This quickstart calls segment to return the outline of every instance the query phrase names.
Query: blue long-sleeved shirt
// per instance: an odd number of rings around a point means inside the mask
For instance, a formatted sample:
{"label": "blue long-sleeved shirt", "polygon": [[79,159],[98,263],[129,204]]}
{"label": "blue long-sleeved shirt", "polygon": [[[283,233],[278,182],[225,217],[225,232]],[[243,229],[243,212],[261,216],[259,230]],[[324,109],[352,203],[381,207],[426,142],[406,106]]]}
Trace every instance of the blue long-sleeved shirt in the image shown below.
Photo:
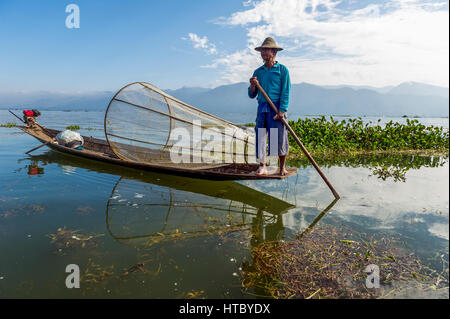
{"label": "blue long-sleeved shirt", "polygon": [[[289,97],[291,86],[289,72],[285,66],[277,62],[269,69],[264,65],[254,71],[253,76],[257,78],[261,86],[273,102],[280,105],[279,110],[282,112],[287,112],[289,101]],[[258,113],[270,111],[266,100],[256,87],[254,93],[249,86],[248,91],[249,98],[255,98],[257,95],[258,105]]]}

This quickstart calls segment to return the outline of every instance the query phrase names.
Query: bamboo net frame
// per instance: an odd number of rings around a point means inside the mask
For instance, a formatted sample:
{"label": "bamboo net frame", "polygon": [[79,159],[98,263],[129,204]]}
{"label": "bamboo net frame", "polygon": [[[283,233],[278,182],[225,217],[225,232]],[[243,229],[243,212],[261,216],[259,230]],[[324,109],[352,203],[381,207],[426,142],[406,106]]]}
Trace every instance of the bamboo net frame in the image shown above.
{"label": "bamboo net frame", "polygon": [[255,135],[254,130],[240,126],[198,109],[171,96],[151,84],[143,82],[135,82],[124,87],[116,93],[109,104],[105,114],[104,126],[106,139],[114,153],[121,159],[134,162],[140,162],[179,167],[190,169],[200,169],[216,167],[233,163],[256,163],[255,152]]}

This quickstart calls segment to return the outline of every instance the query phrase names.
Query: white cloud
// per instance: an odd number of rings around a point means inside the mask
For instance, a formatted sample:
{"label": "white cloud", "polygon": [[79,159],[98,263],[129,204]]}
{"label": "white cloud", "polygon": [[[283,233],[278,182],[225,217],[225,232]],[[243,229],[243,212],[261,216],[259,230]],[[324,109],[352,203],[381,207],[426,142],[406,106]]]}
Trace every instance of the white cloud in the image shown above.
{"label": "white cloud", "polygon": [[349,84],[382,86],[393,85],[406,81],[413,81],[448,86],[449,70],[449,9],[442,10],[443,4],[413,0],[393,0],[386,4],[375,3],[356,10],[346,10],[343,1],[319,0],[263,0],[256,3],[247,3],[249,9],[237,12],[226,18],[222,18],[218,23],[247,28],[247,45],[245,49],[215,59],[208,67],[220,67],[222,74],[220,82],[227,83],[247,80],[254,68],[262,63],[254,48],[268,36],[273,36],[286,50],[279,54],[278,60],[290,69],[292,83],[307,82],[321,84]]}
{"label": "white cloud", "polygon": [[211,54],[217,54],[217,50],[215,45],[209,41],[207,37],[205,36],[201,38],[196,34],[192,33],[188,33],[189,38],[181,38],[184,40],[188,40],[192,42],[194,47],[195,48],[199,49],[203,49],[206,53]]}

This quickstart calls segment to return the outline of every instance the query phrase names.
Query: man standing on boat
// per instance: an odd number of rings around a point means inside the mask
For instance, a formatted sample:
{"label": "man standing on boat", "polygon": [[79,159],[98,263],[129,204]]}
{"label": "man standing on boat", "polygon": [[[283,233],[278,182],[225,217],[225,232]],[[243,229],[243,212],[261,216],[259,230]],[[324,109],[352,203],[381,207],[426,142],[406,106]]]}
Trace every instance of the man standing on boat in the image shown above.
{"label": "man standing on boat", "polygon": [[[266,161],[267,135],[269,136],[269,156],[274,155],[279,155],[280,171],[280,175],[286,175],[285,160],[289,150],[287,130],[280,118],[285,117],[288,107],[291,84],[288,69],[283,65],[278,63],[275,59],[277,52],[284,49],[278,46],[273,38],[267,37],[260,47],[254,49],[260,53],[265,64],[255,70],[250,80],[250,86],[248,89],[248,94],[250,98],[255,98],[257,95],[258,105],[256,123],[255,129],[256,133],[256,156],[260,164],[257,175],[267,175]],[[274,112],[264,97],[258,90],[256,86],[258,82],[278,109],[277,113]]]}

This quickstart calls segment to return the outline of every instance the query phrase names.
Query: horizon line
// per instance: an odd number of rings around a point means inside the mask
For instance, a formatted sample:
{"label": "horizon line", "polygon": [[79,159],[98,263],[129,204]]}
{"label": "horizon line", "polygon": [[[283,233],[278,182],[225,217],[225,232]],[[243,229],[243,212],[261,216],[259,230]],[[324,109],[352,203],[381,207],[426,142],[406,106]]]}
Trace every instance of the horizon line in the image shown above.
{"label": "horizon line", "polygon": [[[444,86],[422,82],[412,81],[405,81],[395,85],[394,84],[381,86],[376,86],[365,84],[328,84],[322,85],[303,81],[298,83],[291,83],[291,85],[295,85],[306,84],[317,86],[325,88],[352,87],[368,88],[377,89],[382,89],[392,87],[392,88],[397,87],[403,84],[422,84],[436,87],[444,89],[449,89],[449,86]],[[17,94],[38,93],[69,94],[78,94],[82,95],[84,94],[104,92],[116,92],[124,86],[122,86],[116,90],[112,89],[82,91],[78,90],[74,91],[67,91],[57,90],[53,91],[44,89],[36,90],[1,91],[0,90],[0,94]],[[234,85],[242,83],[247,83],[242,81],[232,83],[219,85],[215,87],[188,86],[182,86],[174,89],[168,88],[160,89],[166,91],[175,91],[183,89],[189,89],[194,88],[212,90],[222,87],[227,86]]]}

